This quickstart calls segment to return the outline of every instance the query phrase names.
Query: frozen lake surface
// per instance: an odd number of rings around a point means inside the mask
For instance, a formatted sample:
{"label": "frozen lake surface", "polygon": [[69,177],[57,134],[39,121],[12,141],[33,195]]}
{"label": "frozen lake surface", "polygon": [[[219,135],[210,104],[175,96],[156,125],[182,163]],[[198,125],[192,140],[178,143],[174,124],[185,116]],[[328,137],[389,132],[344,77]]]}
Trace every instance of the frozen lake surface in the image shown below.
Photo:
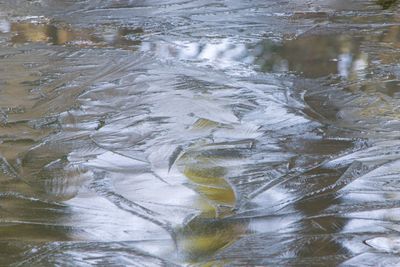
{"label": "frozen lake surface", "polygon": [[344,0],[251,1],[181,0],[32,0],[0,1],[0,266],[377,266],[400,266],[400,10],[394,1]]}

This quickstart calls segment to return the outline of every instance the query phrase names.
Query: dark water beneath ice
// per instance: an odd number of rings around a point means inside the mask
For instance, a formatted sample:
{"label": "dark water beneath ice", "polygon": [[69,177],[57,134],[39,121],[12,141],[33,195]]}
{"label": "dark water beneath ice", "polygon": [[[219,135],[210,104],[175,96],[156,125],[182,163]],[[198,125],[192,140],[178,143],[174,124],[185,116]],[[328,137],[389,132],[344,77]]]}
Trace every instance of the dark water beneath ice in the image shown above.
{"label": "dark water beneath ice", "polygon": [[400,140],[400,19],[398,6],[395,1],[227,1],[202,0],[194,1],[108,1],[2,1],[0,8],[0,266],[367,266],[398,266],[400,247]]}

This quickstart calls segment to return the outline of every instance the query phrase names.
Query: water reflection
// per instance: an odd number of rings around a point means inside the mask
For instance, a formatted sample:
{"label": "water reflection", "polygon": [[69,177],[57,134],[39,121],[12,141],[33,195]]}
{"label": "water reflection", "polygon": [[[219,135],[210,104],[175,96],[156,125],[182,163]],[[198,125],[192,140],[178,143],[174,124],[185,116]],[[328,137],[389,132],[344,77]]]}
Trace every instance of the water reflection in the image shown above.
{"label": "water reflection", "polygon": [[382,6],[383,9],[387,9],[391,7],[396,4],[397,0],[377,0],[377,3]]}
{"label": "water reflection", "polygon": [[[190,149],[181,156],[176,164],[181,168],[183,173],[190,181],[189,186],[199,193],[200,197],[197,204],[193,204],[199,207],[201,213],[189,221],[178,233],[178,245],[183,250],[183,254],[187,261],[198,262],[209,258],[220,250],[227,247],[232,244],[244,234],[245,234],[248,222],[239,220],[223,219],[233,214],[237,204],[237,197],[232,186],[228,182],[229,169],[217,163],[231,160],[235,160],[235,151],[224,149],[227,144],[213,144]],[[201,119],[195,123],[194,128],[197,130],[204,128],[214,128],[219,125],[214,122]]]}
{"label": "water reflection", "polygon": [[203,65],[212,65],[220,69],[244,69],[241,67],[235,68],[235,66],[246,64],[250,64],[254,62],[254,56],[249,51],[245,44],[239,44],[232,40],[226,39],[222,41],[214,43],[201,43],[183,42],[165,43],[161,41],[156,43],[144,42],[141,46],[141,51],[155,53],[162,58],[170,60],[173,59],[179,59],[189,61],[197,62]]}
{"label": "water reflection", "polygon": [[58,25],[47,22],[10,22],[3,19],[0,23],[0,31],[3,33],[11,33],[12,36],[10,41],[15,44],[22,44],[31,42],[36,43],[47,43],[55,45],[67,45],[90,46],[111,46],[129,48],[140,44],[140,37],[143,33],[143,29],[139,28],[117,27],[106,27],[99,30],[91,29],[75,29],[65,25]]}
{"label": "water reflection", "polygon": [[7,33],[11,31],[11,25],[9,21],[2,19],[0,21],[0,32],[3,33]]}
{"label": "water reflection", "polygon": [[[319,78],[329,76],[337,76],[343,79],[355,81],[370,79],[370,64],[369,51],[363,47],[366,42],[371,42],[377,45],[382,43],[389,47],[396,48],[398,43],[398,26],[391,26],[378,33],[351,35],[340,34],[319,35],[307,35],[298,37],[281,42],[265,41],[255,45],[241,44],[233,39],[226,39],[216,43],[206,43],[176,42],[172,43],[160,42],[154,43],[144,42],[141,47],[142,52],[151,51],[165,59],[171,59],[176,58],[213,65],[223,69],[235,68],[238,64],[254,64],[259,65],[262,71],[269,72],[284,73],[291,72],[307,78]],[[378,60],[387,63],[392,63],[396,54],[381,53]],[[390,54],[391,58],[386,58]]]}
{"label": "water reflection", "polygon": [[[343,35],[338,35],[318,36],[306,36],[287,41],[282,44],[266,43],[261,46],[258,58],[258,61],[263,71],[276,71],[280,72],[287,71],[292,71],[308,78],[316,78],[331,75],[338,75],[344,79],[361,78],[366,75],[365,71],[368,66],[368,56],[359,49],[362,39]],[[302,54],[297,52],[302,50]]]}
{"label": "water reflection", "polygon": [[[308,78],[315,78],[324,77],[330,75],[337,75],[344,79],[349,79],[353,80],[366,78],[367,73],[367,69],[369,65],[368,54],[360,50],[361,42],[365,39],[362,37],[352,37],[344,35],[315,36],[311,35],[292,39],[279,43],[268,41],[262,42],[256,46],[252,45],[238,44],[232,40],[227,39],[215,44],[208,43],[204,44],[198,43],[144,43],[141,47],[141,51],[153,51],[165,59],[178,58],[184,60],[197,61],[201,62],[205,61],[224,69],[234,68],[237,64],[255,64],[259,65],[262,71],[281,73],[292,72]],[[302,54],[297,52],[302,50]]]}

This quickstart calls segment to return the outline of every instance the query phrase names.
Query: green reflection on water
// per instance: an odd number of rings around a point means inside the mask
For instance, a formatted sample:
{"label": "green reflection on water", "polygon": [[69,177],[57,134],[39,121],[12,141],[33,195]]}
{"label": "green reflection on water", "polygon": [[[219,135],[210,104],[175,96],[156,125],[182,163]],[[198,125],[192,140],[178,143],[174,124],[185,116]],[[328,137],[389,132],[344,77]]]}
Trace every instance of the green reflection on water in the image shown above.
{"label": "green reflection on water", "polygon": [[397,1],[398,0],[377,0],[377,3],[382,6],[383,9],[387,9],[394,5]]}
{"label": "green reflection on water", "polygon": [[[188,180],[189,186],[195,190],[200,196],[194,206],[198,207],[201,213],[192,219],[181,228],[178,232],[177,238],[178,244],[186,261],[193,263],[206,261],[213,255],[219,251],[231,245],[247,232],[247,221],[230,219],[229,216],[234,214],[237,197],[232,186],[228,181],[229,177],[229,167],[224,166],[223,161],[237,158],[237,154],[230,150],[226,151],[217,145],[209,147],[205,146],[199,146],[189,150],[180,157],[177,163]],[[199,119],[193,126],[194,131],[200,128],[216,128],[220,126],[218,123],[204,119]],[[205,263],[201,266],[216,266],[221,263],[209,262],[211,263]]]}

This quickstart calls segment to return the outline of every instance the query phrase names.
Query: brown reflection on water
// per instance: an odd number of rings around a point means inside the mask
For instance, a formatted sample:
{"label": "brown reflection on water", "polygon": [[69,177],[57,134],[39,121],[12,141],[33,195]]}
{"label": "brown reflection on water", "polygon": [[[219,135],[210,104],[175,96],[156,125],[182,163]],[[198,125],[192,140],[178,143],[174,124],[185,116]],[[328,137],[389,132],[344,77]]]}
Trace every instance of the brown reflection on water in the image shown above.
{"label": "brown reflection on water", "polygon": [[272,71],[279,72],[293,71],[307,78],[316,78],[331,75],[338,75],[343,78],[350,79],[360,74],[368,65],[368,56],[359,49],[362,38],[355,38],[344,35],[328,35],[324,36],[318,35],[312,35],[297,38],[283,42],[283,44],[276,44],[269,42],[265,42],[261,47],[261,52],[257,60],[261,66],[262,70],[268,72]]}
{"label": "brown reflection on water", "polygon": [[13,35],[10,41],[15,44],[32,43],[47,43],[55,45],[67,45],[90,46],[110,46],[125,47],[136,46],[140,44],[138,37],[143,33],[143,29],[139,28],[131,28],[125,27],[117,28],[113,27],[102,29],[98,32],[94,29],[74,29],[67,26],[58,26],[53,24],[21,22],[11,23],[10,30]]}
{"label": "brown reflection on water", "polygon": [[297,37],[283,41],[282,43],[275,43],[270,41],[266,41],[260,44],[256,49],[256,61],[264,72],[285,72],[290,71],[306,78],[318,78],[332,75],[336,75],[347,80],[360,81],[371,78],[369,70],[374,67],[376,63],[392,64],[398,61],[400,57],[398,50],[400,46],[400,26],[389,26],[372,32],[364,32],[349,34],[340,34],[334,33],[326,34],[322,33],[301,35]]}
{"label": "brown reflection on water", "polygon": [[[323,86],[301,80],[295,82],[300,85],[301,89],[305,91],[304,100],[312,111],[306,110],[307,114],[318,120],[328,121],[341,124],[346,127],[354,127],[360,119],[367,120],[371,125],[398,120],[399,79],[395,69],[390,70],[386,69],[388,65],[397,63],[400,58],[398,51],[400,40],[400,26],[390,26],[376,31],[356,33],[352,35],[334,34],[316,34],[300,36],[294,39],[287,40],[282,43],[264,42],[258,49],[257,61],[263,71],[270,72],[293,73],[303,78],[313,79],[317,78],[324,82]],[[365,128],[365,123],[360,123],[359,127]],[[328,99],[335,97],[335,101]]]}
{"label": "brown reflection on water", "polygon": [[304,174],[303,183],[307,184],[308,191],[316,193],[306,196],[295,204],[295,208],[302,214],[306,215],[305,219],[301,220],[298,224],[298,230],[299,238],[305,240],[308,246],[299,246],[296,255],[296,262],[301,265],[308,258],[314,258],[316,262],[324,257],[332,257],[332,264],[337,260],[337,265],[341,261],[340,257],[347,254],[346,250],[336,236],[342,231],[348,220],[339,216],[332,215],[318,216],[332,206],[340,203],[340,198],[339,200],[334,192],[338,189],[330,186],[335,184],[341,177],[342,171],[320,168],[316,168]]}
{"label": "brown reflection on water", "polygon": [[390,64],[399,60],[400,58],[400,54],[398,53],[397,52],[400,47],[400,26],[390,26],[384,30],[381,40],[380,40],[385,48],[389,49],[391,49],[387,51],[383,51],[379,53],[379,60],[384,64]]}

